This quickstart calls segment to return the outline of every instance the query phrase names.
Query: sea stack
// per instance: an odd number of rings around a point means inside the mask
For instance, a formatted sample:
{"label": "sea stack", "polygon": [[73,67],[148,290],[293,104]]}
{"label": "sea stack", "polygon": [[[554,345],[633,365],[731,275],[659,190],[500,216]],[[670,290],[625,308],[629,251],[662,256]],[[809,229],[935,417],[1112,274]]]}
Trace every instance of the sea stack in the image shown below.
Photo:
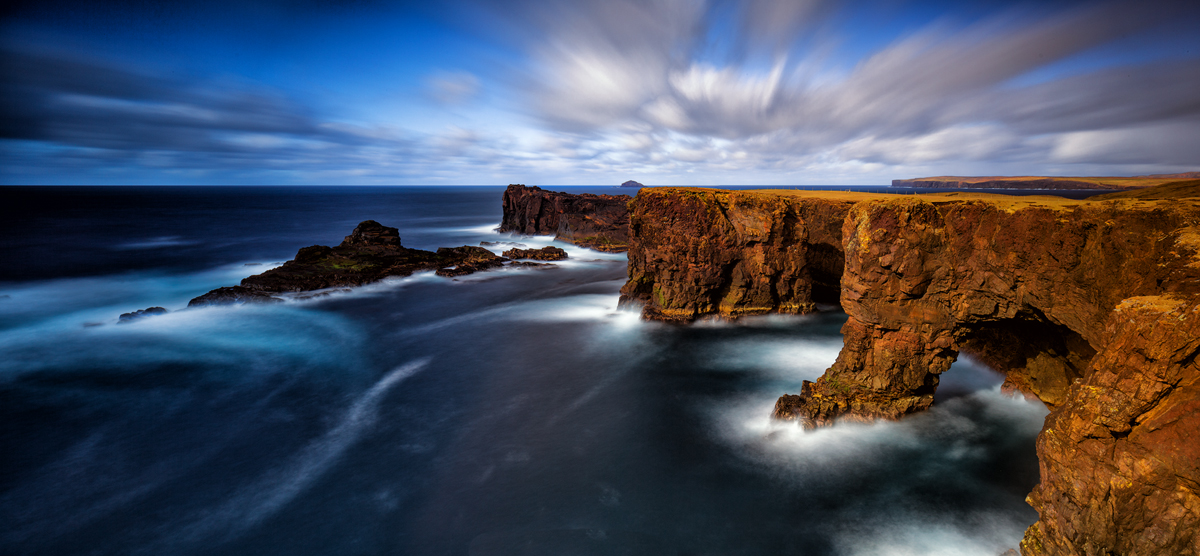
{"label": "sea stack", "polygon": [[503,216],[499,231],[531,235],[551,235],[558,239],[583,247],[610,252],[623,252],[628,249],[629,233],[629,210],[627,205],[633,198],[626,195],[571,194],[547,191],[537,187],[514,184],[509,185],[502,198]]}

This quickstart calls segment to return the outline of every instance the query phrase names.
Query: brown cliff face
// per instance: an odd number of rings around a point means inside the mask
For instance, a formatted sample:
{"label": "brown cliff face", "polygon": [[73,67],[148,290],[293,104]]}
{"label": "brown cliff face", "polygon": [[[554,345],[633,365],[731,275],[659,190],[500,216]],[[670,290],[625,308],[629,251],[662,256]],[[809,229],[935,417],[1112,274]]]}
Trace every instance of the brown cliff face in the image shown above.
{"label": "brown cliff face", "polygon": [[[1175,292],[1200,294],[1200,268],[1191,265],[1195,251],[1187,244],[1188,229],[1200,222],[1200,208],[1189,204],[1117,202],[1079,203],[1071,207],[1029,206],[1013,209],[995,202],[979,201],[933,203],[920,199],[900,198],[856,205],[844,223],[846,262],[842,283],[842,306],[850,317],[843,330],[846,345],[833,367],[811,388],[811,409],[801,416],[810,425],[821,425],[848,413],[867,418],[897,416],[929,407],[938,377],[961,351],[972,352],[1008,375],[1008,386],[1033,394],[1053,408],[1063,403],[1073,380],[1084,377],[1085,369],[1100,347],[1105,324],[1114,306],[1127,297]],[[875,410],[853,410],[846,404],[865,397],[882,404]]]}
{"label": "brown cliff face", "polygon": [[1021,545],[1024,556],[1072,554],[1200,555],[1200,370],[1197,359],[1200,354],[1200,299],[1196,296],[1168,296],[1132,297],[1121,302],[1110,316],[1100,338],[1102,348],[1086,371],[1087,378],[1071,387],[1061,408],[1051,413],[1037,441],[1041,481],[1027,499],[1039,513],[1039,521],[1027,530]]}
{"label": "brown cliff face", "polygon": [[632,198],[625,195],[572,194],[546,191],[539,188],[515,184],[509,185],[502,198],[503,216],[499,231],[535,235],[552,235],[559,239],[584,247],[611,252],[627,251],[629,238],[627,204]]}
{"label": "brown cliff face", "polygon": [[820,379],[777,401],[774,417],[799,420],[809,428],[843,420],[895,419],[930,407],[939,376],[961,352],[970,352],[1007,375],[1006,387],[1036,396],[1053,409],[1038,442],[1042,481],[1029,499],[1042,518],[1026,532],[1024,554],[1200,554],[1197,526],[1200,513],[1200,442],[1197,353],[1200,349],[1200,198],[1195,187],[1171,193],[1175,200],[1155,201],[1152,197],[1091,201],[955,193],[913,197],[828,194],[826,201],[790,192],[741,193],[686,190],[642,192],[633,203],[630,278],[622,294],[645,302],[647,316],[685,320],[709,313],[729,316],[762,311],[790,311],[804,302],[807,244],[815,218],[803,216],[802,207],[824,207],[822,226],[836,221],[845,260],[840,301],[849,318],[843,329],[845,345],[834,365]]}
{"label": "brown cliff face", "polygon": [[801,313],[813,311],[817,301],[836,302],[837,286],[843,264],[841,252],[841,223],[853,202],[842,200],[811,199],[799,200],[741,192],[700,189],[655,189],[639,191],[630,216],[631,244],[629,255],[629,280],[622,290],[622,303],[642,302],[644,315],[655,319],[687,322],[706,315],[737,316],[768,313]]}

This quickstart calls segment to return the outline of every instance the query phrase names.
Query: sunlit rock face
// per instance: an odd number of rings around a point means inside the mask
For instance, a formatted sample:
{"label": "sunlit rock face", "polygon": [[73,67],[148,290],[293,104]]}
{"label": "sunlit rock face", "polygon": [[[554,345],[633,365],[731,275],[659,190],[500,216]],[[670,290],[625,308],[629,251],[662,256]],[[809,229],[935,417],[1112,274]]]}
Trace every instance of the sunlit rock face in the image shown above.
{"label": "sunlit rock face", "polygon": [[653,189],[639,191],[630,217],[631,247],[629,254],[629,280],[622,290],[623,303],[642,303],[644,316],[652,319],[685,322],[712,315],[728,317],[770,313],[804,313],[814,311],[817,301],[836,303],[838,282],[842,271],[842,222],[854,201],[816,198],[794,199],[768,194],[700,189]]}
{"label": "sunlit rock face", "polygon": [[629,216],[627,204],[632,198],[626,195],[571,194],[547,191],[534,187],[514,184],[509,185],[503,196],[503,217],[499,231],[533,235],[551,235],[579,246],[609,252],[622,252],[628,250],[629,232],[628,228]]}
{"label": "sunlit rock face", "polygon": [[[845,421],[895,419],[930,408],[940,375],[964,351],[1007,374],[1005,388],[1037,397],[1053,410],[1038,441],[1042,480],[1029,499],[1042,519],[1028,530],[1022,549],[1025,554],[1196,554],[1200,495],[1200,455],[1192,447],[1200,432],[1197,410],[1200,292],[1200,181],[1161,200],[1146,196],[1077,201],[1056,198],[947,194],[921,197],[654,189],[640,192],[632,206],[629,280],[622,292],[626,300],[644,303],[649,318],[688,321],[702,316],[811,311],[821,281],[838,278],[841,304],[849,318],[842,330],[845,344],[834,365],[815,382],[805,382],[800,393],[780,397],[774,417],[797,420],[808,429]],[[841,259],[845,266],[832,270],[827,263]],[[837,255],[810,256],[822,248]]]}
{"label": "sunlit rock face", "polygon": [[1022,546],[1024,555],[1091,554],[1168,554],[1191,555],[1200,553],[1200,406],[1200,368],[1196,367],[1200,346],[1200,300],[1197,296],[1161,295],[1124,299],[1108,319],[1100,338],[1101,350],[1092,361],[1085,380],[1072,385],[1060,409],[1051,413],[1037,442],[1041,481],[1027,499],[1039,512],[1040,520],[1027,530]]}

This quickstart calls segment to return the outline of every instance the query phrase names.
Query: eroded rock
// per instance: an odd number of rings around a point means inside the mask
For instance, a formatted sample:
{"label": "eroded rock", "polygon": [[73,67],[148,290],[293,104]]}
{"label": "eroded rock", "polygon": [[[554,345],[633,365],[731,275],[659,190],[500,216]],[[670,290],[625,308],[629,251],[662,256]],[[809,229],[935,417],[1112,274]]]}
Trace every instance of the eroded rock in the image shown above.
{"label": "eroded rock", "polygon": [[279,294],[360,286],[392,276],[409,276],[415,272],[431,270],[442,276],[459,276],[501,266],[506,260],[479,246],[440,248],[435,252],[403,247],[397,229],[369,220],[361,223],[336,247],[316,245],[300,249],[295,258],[278,267],[244,279],[239,286],[219,288],[191,300],[189,306],[270,302],[279,302]]}
{"label": "eroded rock", "polygon": [[686,322],[710,315],[729,317],[769,313],[804,313],[814,311],[818,302],[837,303],[838,284],[842,271],[842,222],[854,201],[817,198],[792,199],[784,196],[703,189],[655,188],[641,190],[631,208],[630,223],[629,279],[621,291],[623,304],[642,303],[644,317],[660,320]]}
{"label": "eroded rock", "polygon": [[546,191],[539,188],[514,184],[509,185],[503,196],[503,218],[499,231],[533,235],[552,235],[559,239],[584,247],[609,252],[622,252],[628,249],[629,233],[629,211],[627,204],[632,198],[625,195],[572,194]]}
{"label": "eroded rock", "polygon": [[166,314],[170,311],[164,308],[158,306],[121,314],[118,319],[118,324],[129,323],[151,316]]}
{"label": "eroded rock", "polygon": [[566,251],[560,248],[552,246],[547,246],[539,249],[510,249],[503,252],[503,256],[512,259],[529,259],[547,261],[553,261],[564,260],[568,258]]}
{"label": "eroded rock", "polygon": [[1036,396],[1053,409],[1037,441],[1042,480],[1028,499],[1041,516],[1022,541],[1024,555],[1113,554],[1198,554],[1200,522],[1200,411],[1200,181],[1087,201],[955,193],[913,197],[844,194],[817,194],[658,189],[640,192],[631,210],[630,280],[622,291],[624,299],[644,303],[646,317],[688,321],[704,315],[736,316],[756,312],[793,312],[815,299],[814,229],[839,228],[836,241],[823,240],[845,258],[840,277],[840,301],[849,318],[842,329],[845,343],[834,365],[818,380],[778,399],[772,416],[814,427],[850,420],[896,419],[930,407],[939,377],[961,352],[968,352],[1006,374],[1005,388]]}

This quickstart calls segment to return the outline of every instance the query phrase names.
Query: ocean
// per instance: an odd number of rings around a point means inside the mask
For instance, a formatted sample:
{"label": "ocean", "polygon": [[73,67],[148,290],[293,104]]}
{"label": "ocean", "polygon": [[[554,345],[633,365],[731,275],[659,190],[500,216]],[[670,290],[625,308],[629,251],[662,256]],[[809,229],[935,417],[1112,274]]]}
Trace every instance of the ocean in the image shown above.
{"label": "ocean", "polygon": [[[616,304],[626,273],[625,255],[589,251],[547,238],[498,234],[503,187],[166,187],[12,188],[3,188],[0,283],[0,546],[4,554],[441,555],[994,555],[1014,546],[1037,516],[1022,500],[1039,478],[1034,442],[1046,414],[1044,406],[1000,393],[1002,377],[963,357],[945,375],[933,410],[900,422],[841,426],[810,432],[768,418],[776,398],[819,376],[837,357],[845,315],[835,310],[798,317],[773,316],[682,326],[645,322]],[[571,257],[552,268],[503,269],[452,279],[422,273],[306,301],[184,310],[189,299],[280,264],[308,244],[334,245],[367,218],[399,229],[404,246],[425,249],[499,241],[563,247]],[[164,306],[169,314],[117,325],[119,313]],[[615,188],[544,188],[572,192],[625,193]]]}

